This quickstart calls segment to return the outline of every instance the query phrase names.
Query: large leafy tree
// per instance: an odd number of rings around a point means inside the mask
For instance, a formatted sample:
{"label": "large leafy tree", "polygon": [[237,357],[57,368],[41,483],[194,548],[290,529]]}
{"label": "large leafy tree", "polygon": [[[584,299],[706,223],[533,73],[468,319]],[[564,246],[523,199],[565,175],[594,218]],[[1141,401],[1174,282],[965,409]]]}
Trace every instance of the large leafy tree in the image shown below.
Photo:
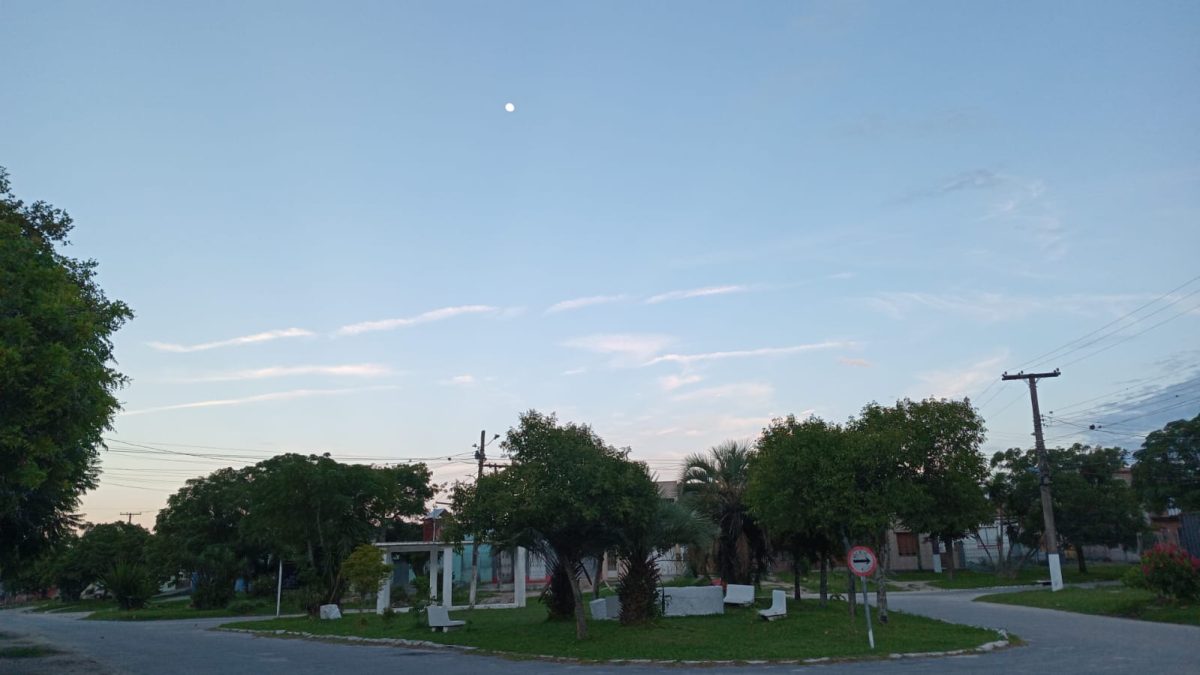
{"label": "large leafy tree", "polygon": [[197,586],[192,598],[193,605],[202,609],[222,607],[233,598],[235,580],[239,574],[251,571],[256,560],[268,553],[262,544],[242,535],[242,524],[250,510],[251,496],[246,469],[223,468],[205,477],[188,480],[184,487],[168,498],[167,506],[158,513],[155,527],[160,561],[167,573],[190,573],[196,576]]}
{"label": "large leafy tree", "polygon": [[153,569],[153,535],[141,526],[120,521],[112,523],[85,525],[83,532],[78,538],[70,538],[68,545],[61,547],[53,563],[53,579],[70,601],[78,599],[80,592],[89,584],[99,582],[116,595],[123,608],[131,608],[139,605],[154,592],[154,581],[157,577]]}
{"label": "large leafy tree", "polygon": [[108,299],[95,280],[96,261],[73,259],[59,252],[74,224],[68,214],[41,201],[26,205],[11,193],[7,172],[0,168],[0,576],[19,560],[28,560],[80,523],[74,515],[81,493],[96,486],[98,453],[106,429],[119,405],[114,393],[127,379],[114,369],[111,337],[133,314],[124,303]]}
{"label": "large leafy tree", "polygon": [[[1116,474],[1124,465],[1125,451],[1118,448],[1089,447],[1077,444],[1069,448],[1047,449],[1047,462],[1050,473],[1055,521],[1061,546],[1075,548],[1080,571],[1087,571],[1081,549],[1086,545],[1133,546],[1145,525],[1135,494]],[[1038,464],[1035,451],[1013,449],[996,455],[991,461],[997,473],[990,488],[995,498],[1001,499],[996,505],[1006,516],[1008,534],[1026,547],[1035,548],[1040,544],[1044,530],[1040,505]]]}
{"label": "large leafy tree", "polygon": [[1187,511],[1200,510],[1200,414],[1190,420],[1178,420],[1169,423],[1162,428],[1149,434],[1140,449],[1134,452],[1133,479],[1134,489],[1149,508],[1160,512],[1172,507]]}
{"label": "large leafy tree", "polygon": [[836,510],[836,504],[844,500],[847,486],[834,470],[842,450],[843,430],[816,417],[800,421],[793,416],[773,420],[760,436],[750,470],[746,498],[753,514],[768,530],[774,540],[791,554],[795,579],[794,596],[799,599],[799,580],[802,564],[807,560],[816,560],[820,568],[820,597],[823,605],[827,600],[828,574],[834,555],[841,550],[844,515]]}
{"label": "large leafy tree", "polygon": [[433,495],[429,470],[422,464],[383,467],[340,463],[325,455],[283,454],[261,462],[246,470],[245,479],[250,495],[245,516],[241,522],[240,536],[271,553],[305,561],[304,571],[319,591],[317,603],[338,603],[347,583],[341,573],[341,563],[357,545],[371,541],[392,521],[420,514]]}
{"label": "large leafy tree", "polygon": [[724,583],[747,584],[757,582],[766,568],[768,549],[767,535],[749,509],[746,498],[753,448],[743,443],[731,441],[714,447],[705,454],[692,454],[687,457],[680,481],[681,493],[683,501],[716,522],[718,534],[715,541],[715,557],[719,573]]}
{"label": "large leafy tree", "polygon": [[502,445],[511,458],[510,466],[497,474],[481,476],[473,490],[463,487],[455,492],[454,507],[475,528],[488,533],[487,538],[501,547],[523,546],[543,556],[555,571],[558,595],[569,593],[578,639],[587,638],[587,626],[578,576],[584,560],[620,546],[627,533],[646,527],[656,512],[659,496],[644,464],[628,461],[626,452],[606,444],[589,426],[572,423],[560,424],[555,416],[531,410],[521,415],[518,426],[510,428]]}
{"label": "large leafy tree", "polygon": [[[938,542],[949,548],[954,542],[977,530],[979,525],[994,519],[994,512],[987,500],[984,487],[988,472],[988,461],[980,449],[984,436],[984,423],[968,400],[928,399],[916,402],[904,398],[888,411],[899,433],[901,462],[912,482],[897,510],[898,519],[914,532],[930,533],[936,554]],[[954,568],[951,564],[948,574],[953,578]]]}

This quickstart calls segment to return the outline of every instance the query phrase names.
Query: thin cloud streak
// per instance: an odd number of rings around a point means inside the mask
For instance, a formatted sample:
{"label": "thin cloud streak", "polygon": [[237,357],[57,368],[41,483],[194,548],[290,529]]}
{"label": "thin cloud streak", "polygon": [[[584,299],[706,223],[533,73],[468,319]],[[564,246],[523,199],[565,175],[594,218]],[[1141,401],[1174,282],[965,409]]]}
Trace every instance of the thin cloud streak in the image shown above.
{"label": "thin cloud streak", "polygon": [[668,354],[656,357],[642,364],[648,366],[664,362],[680,363],[686,365],[698,362],[742,358],[766,357],[793,354],[819,350],[855,347],[857,343],[850,341],[826,341],[824,342],[783,347],[778,347],[691,354]]}
{"label": "thin cloud streak", "polygon": [[388,330],[445,320],[462,315],[472,314],[493,313],[499,311],[496,307],[485,305],[467,305],[442,308],[425,312],[412,317],[399,318],[362,322],[343,326],[336,331],[336,335],[341,336],[355,335],[367,332]]}
{"label": "thin cloud streak", "polygon": [[743,285],[726,285],[668,292],[652,296],[645,300],[645,304],[657,304],[663,302],[677,300],[745,292],[750,290],[750,287]]}
{"label": "thin cloud streak", "polygon": [[545,314],[549,314],[578,309],[590,306],[620,302],[626,300],[629,296],[623,295],[604,295],[590,296],[566,300],[555,303],[545,310]]}
{"label": "thin cloud streak", "polygon": [[565,342],[564,346],[582,349],[614,357],[614,365],[636,365],[653,357],[674,341],[673,337],[656,334],[597,334],[572,339]]}
{"label": "thin cloud streak", "polygon": [[678,402],[731,399],[729,398],[744,400],[761,400],[768,399],[774,394],[774,387],[767,383],[748,382],[746,383],[735,383],[704,388],[681,394],[676,395],[671,399]]}
{"label": "thin cloud streak", "polygon": [[288,400],[320,396],[335,396],[374,391],[393,390],[398,388],[395,384],[369,387],[334,389],[301,389],[263,394],[240,398],[211,400],[161,406],[122,412],[119,416],[132,416],[166,411],[199,408],[230,406],[269,401]]}
{"label": "thin cloud streak", "polygon": [[318,375],[360,377],[379,377],[393,374],[392,368],[384,365],[367,363],[326,366],[317,365],[281,366],[237,371],[183,379],[182,382],[214,382],[251,380],[304,375]]}
{"label": "thin cloud streak", "polygon": [[315,335],[312,331],[295,327],[291,328],[272,330],[250,335],[236,337],[231,339],[188,345],[159,342],[148,342],[148,346],[159,351],[178,353],[189,353],[227,347],[261,343],[284,338],[297,337],[305,337]]}

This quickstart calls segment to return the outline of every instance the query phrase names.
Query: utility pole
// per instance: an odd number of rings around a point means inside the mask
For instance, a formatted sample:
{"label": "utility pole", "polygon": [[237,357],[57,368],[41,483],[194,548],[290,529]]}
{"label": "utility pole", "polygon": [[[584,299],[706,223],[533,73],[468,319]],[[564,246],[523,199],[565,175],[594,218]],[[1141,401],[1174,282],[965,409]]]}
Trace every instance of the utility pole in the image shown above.
{"label": "utility pole", "polygon": [[141,515],[143,512],[120,512],[119,516],[120,515],[124,515],[128,516],[128,523],[132,525],[132,516],[137,515]]}
{"label": "utility pole", "polygon": [[[476,599],[479,568],[479,551],[481,534],[477,531],[473,533],[472,550],[472,563],[469,593],[469,607],[474,608]],[[478,491],[478,484],[483,475],[486,462],[486,445],[500,437],[496,433],[489,442],[486,438],[486,430],[481,430],[479,443],[476,447],[475,458],[478,464],[476,488]],[[476,499],[478,502],[478,492],[476,492]]]}
{"label": "utility pole", "polygon": [[1052,372],[1026,374],[1020,371],[1017,375],[1002,374],[1002,380],[1026,380],[1030,389],[1036,450],[1040,483],[1040,493],[1044,522],[1044,543],[1047,549],[1052,591],[1062,590],[1063,586],[1057,536],[1053,510],[1051,490],[1051,480],[1045,445],[1036,384],[1038,379],[1058,377],[1060,373],[1058,368]]}

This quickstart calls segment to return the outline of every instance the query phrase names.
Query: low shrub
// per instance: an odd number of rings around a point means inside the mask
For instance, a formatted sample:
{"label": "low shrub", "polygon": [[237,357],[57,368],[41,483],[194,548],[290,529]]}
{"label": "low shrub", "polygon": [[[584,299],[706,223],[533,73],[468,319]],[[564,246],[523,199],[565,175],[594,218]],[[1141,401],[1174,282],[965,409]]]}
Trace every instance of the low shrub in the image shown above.
{"label": "low shrub", "polygon": [[1134,566],[1127,570],[1123,575],[1120,582],[1126,587],[1140,589],[1147,589],[1148,585],[1145,577],[1140,567]]}
{"label": "low shrub", "polygon": [[103,580],[106,588],[112,593],[120,609],[125,610],[137,609],[145,606],[146,602],[157,592],[157,585],[152,574],[144,565],[119,562],[105,576]]}
{"label": "low shrub", "polygon": [[260,602],[250,600],[240,599],[230,603],[227,608],[231,614],[242,615],[251,615],[259,611],[262,606]]}
{"label": "low shrub", "polygon": [[1148,587],[1157,593],[1160,598],[1187,600],[1200,599],[1200,560],[1175,544],[1158,544],[1142,555],[1140,570]]}

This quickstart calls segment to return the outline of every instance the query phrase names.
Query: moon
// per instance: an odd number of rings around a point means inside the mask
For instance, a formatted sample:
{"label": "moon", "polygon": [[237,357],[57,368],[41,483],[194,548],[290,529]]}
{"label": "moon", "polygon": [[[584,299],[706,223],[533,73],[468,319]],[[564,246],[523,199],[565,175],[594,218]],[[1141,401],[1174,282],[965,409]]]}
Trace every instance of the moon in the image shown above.
{"label": "moon", "polygon": [[504,108],[507,112],[511,113],[515,111],[516,107],[512,102],[507,102],[509,103],[505,103]]}

